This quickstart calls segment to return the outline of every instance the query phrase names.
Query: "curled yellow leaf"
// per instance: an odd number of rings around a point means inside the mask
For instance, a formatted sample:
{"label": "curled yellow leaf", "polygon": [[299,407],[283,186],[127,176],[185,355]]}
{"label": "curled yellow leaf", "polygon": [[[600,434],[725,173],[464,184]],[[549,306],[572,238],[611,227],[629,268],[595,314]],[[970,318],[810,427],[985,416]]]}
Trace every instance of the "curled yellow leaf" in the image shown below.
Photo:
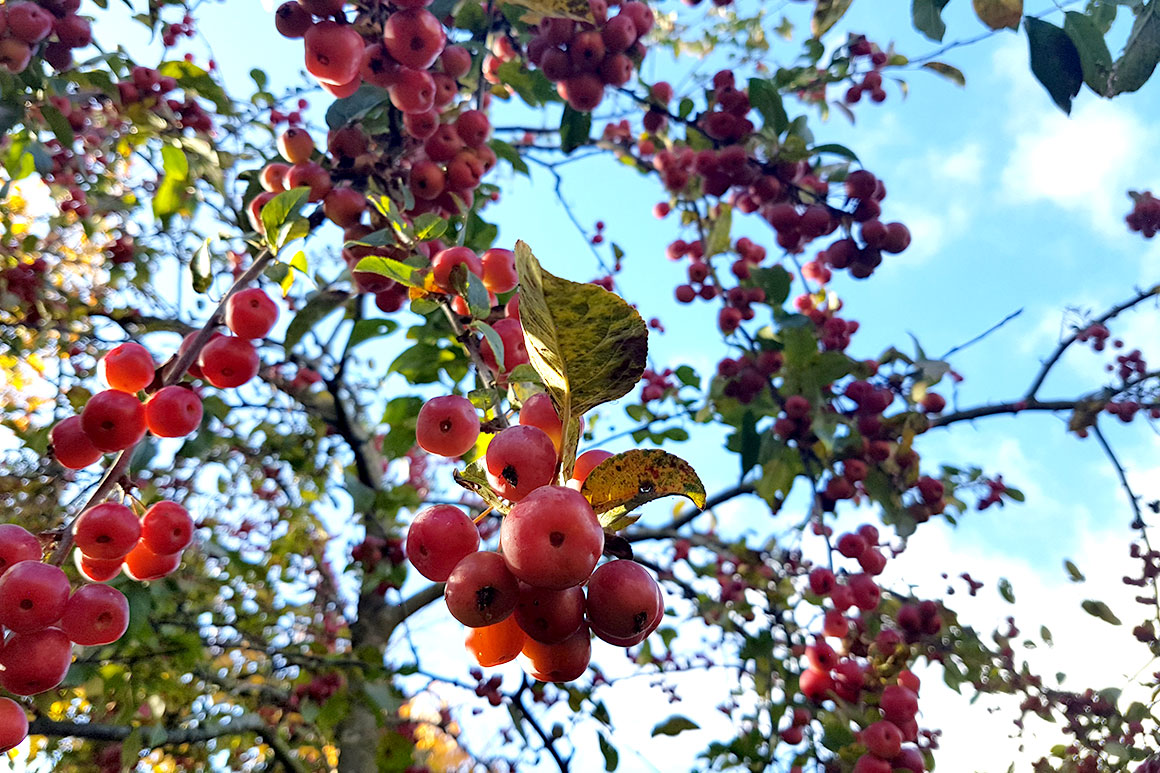
{"label": "curled yellow leaf", "polygon": [[629,515],[632,511],[646,503],[662,497],[676,495],[688,498],[699,508],[704,507],[706,500],[705,489],[699,477],[690,464],[679,457],[658,449],[635,449],[611,457],[593,469],[586,479],[581,491],[593,507],[605,529],[614,531],[625,527],[636,521],[639,516]]}

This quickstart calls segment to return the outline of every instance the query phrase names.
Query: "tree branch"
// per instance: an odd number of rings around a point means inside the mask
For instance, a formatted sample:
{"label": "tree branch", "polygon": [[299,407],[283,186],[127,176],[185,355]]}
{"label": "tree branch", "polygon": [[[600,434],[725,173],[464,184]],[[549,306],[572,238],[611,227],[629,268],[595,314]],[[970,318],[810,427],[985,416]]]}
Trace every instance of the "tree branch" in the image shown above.
{"label": "tree branch", "polygon": [[251,733],[262,734],[262,729],[266,727],[264,721],[256,715],[246,714],[230,722],[217,725],[188,728],[167,728],[152,726],[137,726],[55,721],[39,717],[29,723],[29,734],[63,738],[68,737],[105,741],[122,741],[137,729],[142,731],[143,748],[155,748],[163,746],[199,743],[226,736]]}

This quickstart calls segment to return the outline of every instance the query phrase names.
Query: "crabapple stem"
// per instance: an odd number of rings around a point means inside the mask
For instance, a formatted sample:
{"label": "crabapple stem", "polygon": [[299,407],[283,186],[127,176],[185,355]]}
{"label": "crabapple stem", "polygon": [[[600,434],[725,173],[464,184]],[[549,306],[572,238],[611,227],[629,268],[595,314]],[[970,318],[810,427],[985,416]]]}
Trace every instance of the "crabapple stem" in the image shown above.
{"label": "crabapple stem", "polygon": [[[212,314],[199,331],[189,347],[179,352],[172,364],[165,369],[161,386],[170,386],[180,381],[199,354],[223,315],[226,304],[233,295],[247,286],[259,276],[274,256],[264,248],[251,265],[233,284],[221,299]],[[138,443],[120,452],[113,464],[106,473],[93,493],[77,511],[79,513],[104,500],[126,473]],[[73,545],[72,525],[77,515],[73,515],[58,529],[58,542],[47,562],[60,567]]]}

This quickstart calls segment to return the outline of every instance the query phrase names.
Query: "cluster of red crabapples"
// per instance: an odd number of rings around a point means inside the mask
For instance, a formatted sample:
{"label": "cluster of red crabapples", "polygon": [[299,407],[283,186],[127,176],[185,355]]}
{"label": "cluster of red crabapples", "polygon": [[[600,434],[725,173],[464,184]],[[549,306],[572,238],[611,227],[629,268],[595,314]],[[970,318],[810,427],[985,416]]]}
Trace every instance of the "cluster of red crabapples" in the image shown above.
{"label": "cluster of red crabapples", "polygon": [[50,0],[38,3],[30,2],[9,3],[0,10],[0,65],[13,74],[22,72],[29,66],[34,55],[40,54],[58,72],[66,69],[72,65],[72,50],[88,46],[92,41],[91,26],[89,20],[76,14],[81,0]]}
{"label": "cluster of red crabapples", "polygon": [[[0,524],[0,625],[5,634],[0,651],[0,686],[15,696],[30,696],[54,689],[65,679],[72,661],[73,645],[96,646],[110,644],[120,639],[128,627],[129,607],[125,596],[118,590],[102,584],[84,584],[73,591],[67,575],[57,566],[43,561],[43,546],[37,537],[16,524]],[[23,708],[11,698],[1,697],[0,702],[0,751],[7,751],[23,741],[28,731],[28,722]]]}
{"label": "cluster of red crabapples", "polygon": [[[800,649],[806,664],[799,677],[799,693],[817,708],[833,698],[871,709],[858,715],[867,718],[856,737],[854,773],[888,773],[901,770],[918,773],[927,769],[919,743],[921,737],[929,747],[933,745],[931,735],[920,734],[917,722],[919,679],[906,668],[911,648],[921,648],[941,631],[943,623],[939,606],[933,600],[903,603],[890,626],[882,625],[874,634],[867,618],[879,611],[882,593],[875,579],[884,569],[888,558],[879,548],[879,532],[874,526],[864,525],[852,532],[841,535],[836,542],[836,553],[859,563],[860,573],[835,575],[829,568],[816,567],[808,573],[809,591],[826,605],[821,635]],[[813,708],[802,706],[792,711],[791,725],[780,732],[783,741],[795,745],[803,741],[803,728],[813,720]]]}
{"label": "cluster of red crabapples", "polygon": [[877,46],[863,37],[851,42],[849,46],[849,52],[851,59],[855,61],[862,59],[869,62],[871,69],[863,74],[861,81],[850,86],[846,92],[844,99],[847,104],[855,104],[859,102],[864,94],[868,94],[872,102],[879,103],[884,102],[888,96],[882,86],[883,80],[881,71],[888,61],[887,53],[877,50]]}
{"label": "cluster of red crabapples", "polygon": [[[558,94],[574,109],[581,112],[591,112],[603,101],[605,86],[621,87],[628,83],[646,50],[641,40],[654,26],[654,13],[648,5],[638,0],[610,3],[603,0],[588,0],[595,24],[562,18],[546,18],[539,24],[537,32],[527,46],[527,59],[557,86]],[[619,13],[609,17],[609,7],[619,4]]]}
{"label": "cluster of red crabapples", "polygon": [[[594,449],[580,456],[567,486],[553,486],[562,425],[549,396],[541,392],[523,402],[519,424],[501,429],[488,444],[484,459],[487,480],[496,494],[514,504],[500,524],[498,551],[481,550],[478,526],[459,508],[442,504],[419,511],[408,530],[405,554],[420,575],[445,584],[445,601],[450,614],[469,629],[465,646],[480,666],[491,667],[522,657],[525,670],[539,681],[568,682],[584,674],[591,658],[591,634],[615,646],[628,647],[640,643],[659,625],[664,613],[660,586],[644,567],[631,560],[613,560],[598,566],[604,547],[604,530],[587,500],[579,491],[590,472],[612,454]],[[416,431],[418,444],[430,453],[458,458],[475,446],[481,429],[475,407],[466,398],[453,395],[428,400],[419,413]]]}
{"label": "cluster of red crabapples", "polygon": [[[126,342],[107,352],[100,363],[105,381],[110,388],[93,395],[79,414],[62,420],[51,431],[52,448],[56,460],[69,469],[82,469],[98,461],[104,453],[122,452],[132,448],[149,432],[158,437],[171,438],[184,437],[194,432],[201,423],[203,412],[201,397],[188,385],[172,384],[152,391],[143,403],[139,395],[154,387],[158,377],[156,364],[150,351],[140,343]],[[225,322],[233,335],[214,334],[202,348],[188,374],[221,389],[241,387],[257,375],[261,361],[252,340],[265,338],[277,320],[278,307],[266,293],[257,287],[234,293],[225,304]],[[194,343],[196,332],[186,335],[179,352],[183,352]]]}

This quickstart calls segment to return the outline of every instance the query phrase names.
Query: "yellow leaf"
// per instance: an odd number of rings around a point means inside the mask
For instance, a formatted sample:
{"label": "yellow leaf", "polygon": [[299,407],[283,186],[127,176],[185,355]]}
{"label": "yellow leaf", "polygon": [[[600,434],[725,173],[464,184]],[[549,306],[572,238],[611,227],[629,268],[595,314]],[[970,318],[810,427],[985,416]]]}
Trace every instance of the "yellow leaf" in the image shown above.
{"label": "yellow leaf", "polygon": [[814,13],[811,22],[811,33],[814,38],[819,38],[829,30],[846,12],[852,4],[852,0],[817,0]]}
{"label": "yellow leaf", "polygon": [[687,497],[699,508],[704,507],[706,500],[705,488],[690,464],[679,457],[658,449],[635,449],[611,457],[593,469],[585,481],[581,492],[591,503],[604,528],[614,531],[632,524],[639,516],[628,515],[631,511],[646,503],[662,497],[675,495]]}
{"label": "yellow leaf", "polygon": [[526,243],[518,241],[515,249],[520,285],[521,320],[530,361],[546,387],[565,426],[561,447],[561,481],[570,478],[580,434],[580,417],[591,408],[626,395],[641,378],[647,361],[647,328],[639,313],[620,297],[593,284],[582,284],[562,279],[544,271]]}
{"label": "yellow leaf", "polygon": [[992,30],[1007,28],[1017,30],[1023,15],[1023,0],[973,0],[973,7],[979,19]]}
{"label": "yellow leaf", "polygon": [[588,0],[513,0],[514,4],[526,8],[532,12],[532,17],[552,17],[565,18],[583,22],[593,23],[594,21]]}

